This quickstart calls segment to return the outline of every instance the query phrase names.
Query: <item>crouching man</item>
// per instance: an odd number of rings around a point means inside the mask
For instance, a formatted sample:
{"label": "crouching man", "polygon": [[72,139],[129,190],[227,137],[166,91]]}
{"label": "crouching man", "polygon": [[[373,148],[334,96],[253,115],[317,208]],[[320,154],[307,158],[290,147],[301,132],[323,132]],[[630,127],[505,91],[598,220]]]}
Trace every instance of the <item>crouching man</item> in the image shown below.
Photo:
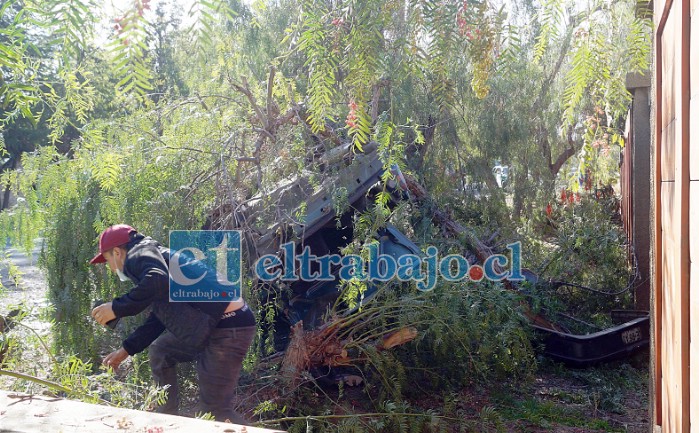
{"label": "crouching man", "polygon": [[[242,298],[231,302],[169,302],[169,270],[170,251],[149,237],[144,236],[128,225],[120,224],[109,227],[99,237],[99,252],[90,262],[91,264],[106,263],[111,271],[117,274],[122,281],[130,281],[135,285],[127,294],[92,309],[92,317],[102,325],[122,317],[136,315],[152,305],[152,311],[144,323],[133,331],[123,342],[122,347],[106,356],[102,362],[116,370],[127,357],[149,348],[149,360],[155,382],[161,386],[168,385],[166,403],[155,410],[162,413],[177,414],[179,401],[176,367],[178,363],[196,361],[201,410],[212,414],[219,421],[229,420],[237,424],[247,424],[246,420],[232,409],[233,401],[243,361],[256,333],[255,317]],[[219,283],[212,272],[209,281],[204,282],[209,287],[217,287]]]}

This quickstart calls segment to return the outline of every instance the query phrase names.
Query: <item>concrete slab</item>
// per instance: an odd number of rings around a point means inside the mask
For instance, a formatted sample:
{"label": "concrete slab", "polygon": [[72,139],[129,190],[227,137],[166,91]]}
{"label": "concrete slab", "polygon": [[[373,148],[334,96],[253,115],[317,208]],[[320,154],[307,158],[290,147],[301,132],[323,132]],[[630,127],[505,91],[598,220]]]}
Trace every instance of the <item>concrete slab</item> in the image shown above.
{"label": "concrete slab", "polygon": [[33,396],[0,390],[0,433],[31,432],[47,433],[59,432],[120,433],[158,433],[181,432],[212,433],[279,433],[280,431],[213,421],[207,421],[190,418],[92,404],[43,396]]}

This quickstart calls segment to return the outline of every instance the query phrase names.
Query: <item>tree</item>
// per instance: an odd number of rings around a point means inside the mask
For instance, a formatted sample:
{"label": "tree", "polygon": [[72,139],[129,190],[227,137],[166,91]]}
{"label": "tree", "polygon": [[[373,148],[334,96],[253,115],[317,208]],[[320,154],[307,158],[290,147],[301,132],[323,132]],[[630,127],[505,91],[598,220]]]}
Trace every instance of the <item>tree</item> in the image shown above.
{"label": "tree", "polygon": [[[106,295],[116,290],[105,278],[77,265],[93,249],[96,233],[113,222],[127,222],[163,240],[169,228],[199,228],[208,215],[219,215],[221,226],[229,225],[230,211],[301,171],[312,172],[315,183],[324,177],[323,155],[350,141],[357,152],[374,139],[384,163],[410,170],[428,185],[438,204],[449,203],[456,215],[467,215],[478,207],[484,227],[517,229],[521,221],[549,198],[571,156],[591,156],[595,141],[613,138],[627,100],[621,82],[626,71],[644,67],[649,23],[632,17],[630,2],[601,3],[583,11],[559,0],[536,7],[529,3],[516,15],[483,2],[427,1],[281,1],[264,3],[197,3],[203,25],[195,25],[197,37],[173,29],[163,13],[161,21],[150,21],[149,2],[139,1],[119,18],[109,56],[113,95],[99,85],[92,91],[108,99],[111,115],[90,117],[81,129],[81,138],[68,159],[47,148],[26,159],[23,173],[5,173],[6,182],[27,198],[27,204],[15,213],[28,223],[21,233],[29,241],[43,229],[51,241],[47,255],[57,303],[69,292],[79,293],[83,310],[93,295]],[[513,168],[513,191],[498,189],[491,170],[496,159]],[[77,307],[61,316],[72,325],[65,333],[89,333]],[[481,181],[489,186],[480,203],[464,197],[464,186]],[[69,242],[80,257],[69,257],[60,247]],[[65,95],[81,91],[79,77]],[[80,63],[82,70],[89,71],[84,52]],[[65,239],[75,234],[65,228],[76,227],[78,239]]]}

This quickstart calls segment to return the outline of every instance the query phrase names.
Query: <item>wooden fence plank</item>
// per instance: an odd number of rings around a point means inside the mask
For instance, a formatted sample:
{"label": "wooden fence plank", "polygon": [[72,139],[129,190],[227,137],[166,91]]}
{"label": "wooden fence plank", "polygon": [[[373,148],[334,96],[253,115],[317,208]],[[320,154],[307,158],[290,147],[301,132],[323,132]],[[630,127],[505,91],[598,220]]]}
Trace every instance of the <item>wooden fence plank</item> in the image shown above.
{"label": "wooden fence plank", "polygon": [[690,304],[691,311],[690,322],[691,323],[690,336],[694,335],[693,341],[690,342],[690,388],[693,392],[690,396],[690,424],[692,433],[699,433],[699,404],[696,403],[699,398],[697,394],[699,387],[699,263],[691,263],[690,290],[692,294]]}
{"label": "wooden fence plank", "polygon": [[689,116],[690,122],[690,147],[689,154],[690,180],[699,180],[699,53],[699,13],[697,13],[697,0],[692,0],[692,8],[690,48],[694,54],[690,56],[690,112]]}
{"label": "wooden fence plank", "polygon": [[662,310],[662,357],[661,361],[662,369],[662,382],[663,414],[662,425],[664,431],[673,432],[680,431],[676,428],[681,424],[681,410],[678,415],[678,409],[681,405],[681,392],[680,388],[681,378],[681,370],[678,366],[681,336],[678,322],[676,318],[676,310],[678,305],[677,274],[676,266],[677,260],[677,240],[675,232],[677,211],[674,182],[662,182],[661,187],[661,200],[662,248],[663,252],[662,263],[662,295],[663,301]]}
{"label": "wooden fence plank", "polygon": [[679,83],[675,82],[676,70],[680,66],[677,57],[675,38],[675,29],[676,25],[675,20],[675,7],[671,11],[660,42],[662,45],[662,70],[663,80],[662,103],[662,114],[660,127],[664,130],[675,118],[676,113],[675,100],[675,93],[678,89]]}
{"label": "wooden fence plank", "polygon": [[[690,122],[690,134],[689,138],[690,142],[689,155],[689,172],[690,180],[696,181],[699,180],[699,95],[695,95],[690,102],[690,112],[689,116]],[[696,66],[699,71],[699,59],[696,63]],[[699,80],[698,78],[696,85],[699,88]],[[697,50],[699,50],[699,39],[697,45]],[[695,27],[699,28],[699,24]],[[693,57],[699,57],[699,55]]]}
{"label": "wooden fence plank", "polygon": [[676,127],[677,122],[673,120],[662,130],[662,140],[660,144],[661,148],[661,179],[663,182],[675,180],[675,147],[676,139],[675,139],[678,128]]}
{"label": "wooden fence plank", "polygon": [[699,433],[699,404],[694,400],[699,400],[699,365],[699,181],[692,181],[690,184],[690,198],[689,202],[690,210],[690,277],[690,352],[690,364],[689,368],[690,376],[690,389],[694,391],[693,395],[690,395],[690,424],[692,433]]}

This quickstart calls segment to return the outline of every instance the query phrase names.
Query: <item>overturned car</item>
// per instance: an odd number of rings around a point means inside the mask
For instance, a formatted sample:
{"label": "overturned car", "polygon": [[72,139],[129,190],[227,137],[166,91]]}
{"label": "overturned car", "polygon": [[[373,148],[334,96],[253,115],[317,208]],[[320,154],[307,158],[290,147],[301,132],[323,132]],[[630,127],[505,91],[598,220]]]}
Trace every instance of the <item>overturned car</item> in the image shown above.
{"label": "overturned car", "polygon": [[[368,303],[381,288],[381,281],[369,281],[353,302],[342,297],[343,284],[338,263],[325,263],[328,269],[320,269],[321,265],[312,264],[308,274],[323,274],[323,278],[285,279],[281,265],[291,256],[304,254],[316,257],[338,255],[355,239],[354,222],[358,215],[366,210],[379,193],[389,194],[392,206],[403,200],[422,200],[427,192],[411,178],[406,179],[397,167],[391,167],[388,174],[374,144],[369,142],[363,153],[354,154],[350,144],[336,149],[322,161],[328,175],[316,186],[306,176],[300,176],[281,185],[269,193],[256,196],[239,205],[219,208],[212,228],[242,230],[244,238],[244,255],[250,270],[266,255],[277,255],[281,259],[267,263],[263,270],[276,278],[256,279],[255,292],[260,294],[264,321],[273,324],[263,335],[271,343],[264,355],[279,356],[285,352],[287,358],[300,350],[297,339],[302,333],[324,343],[324,348],[318,353],[297,355],[304,360],[296,363],[296,368],[333,367],[345,365],[350,361],[341,341],[333,340],[329,312],[341,302],[346,313]],[[541,337],[544,354],[573,366],[586,366],[626,356],[646,347],[649,341],[649,320],[647,314],[637,314],[618,326],[588,335],[578,335],[536,314],[527,312],[531,325]],[[395,226],[387,224],[373,233],[380,254],[390,256],[397,261],[406,255],[421,256],[425,253]],[[417,336],[417,329],[410,327],[402,327],[382,336],[378,344],[384,350],[411,340]],[[491,252],[476,241],[472,245],[474,251],[467,261],[483,263]],[[432,221],[447,226],[447,231],[457,232],[463,228],[437,211]],[[530,285],[543,284],[533,272],[525,271],[522,276]],[[522,288],[516,281],[506,281],[505,287],[519,292]],[[338,206],[337,191],[342,191],[344,206]]]}

